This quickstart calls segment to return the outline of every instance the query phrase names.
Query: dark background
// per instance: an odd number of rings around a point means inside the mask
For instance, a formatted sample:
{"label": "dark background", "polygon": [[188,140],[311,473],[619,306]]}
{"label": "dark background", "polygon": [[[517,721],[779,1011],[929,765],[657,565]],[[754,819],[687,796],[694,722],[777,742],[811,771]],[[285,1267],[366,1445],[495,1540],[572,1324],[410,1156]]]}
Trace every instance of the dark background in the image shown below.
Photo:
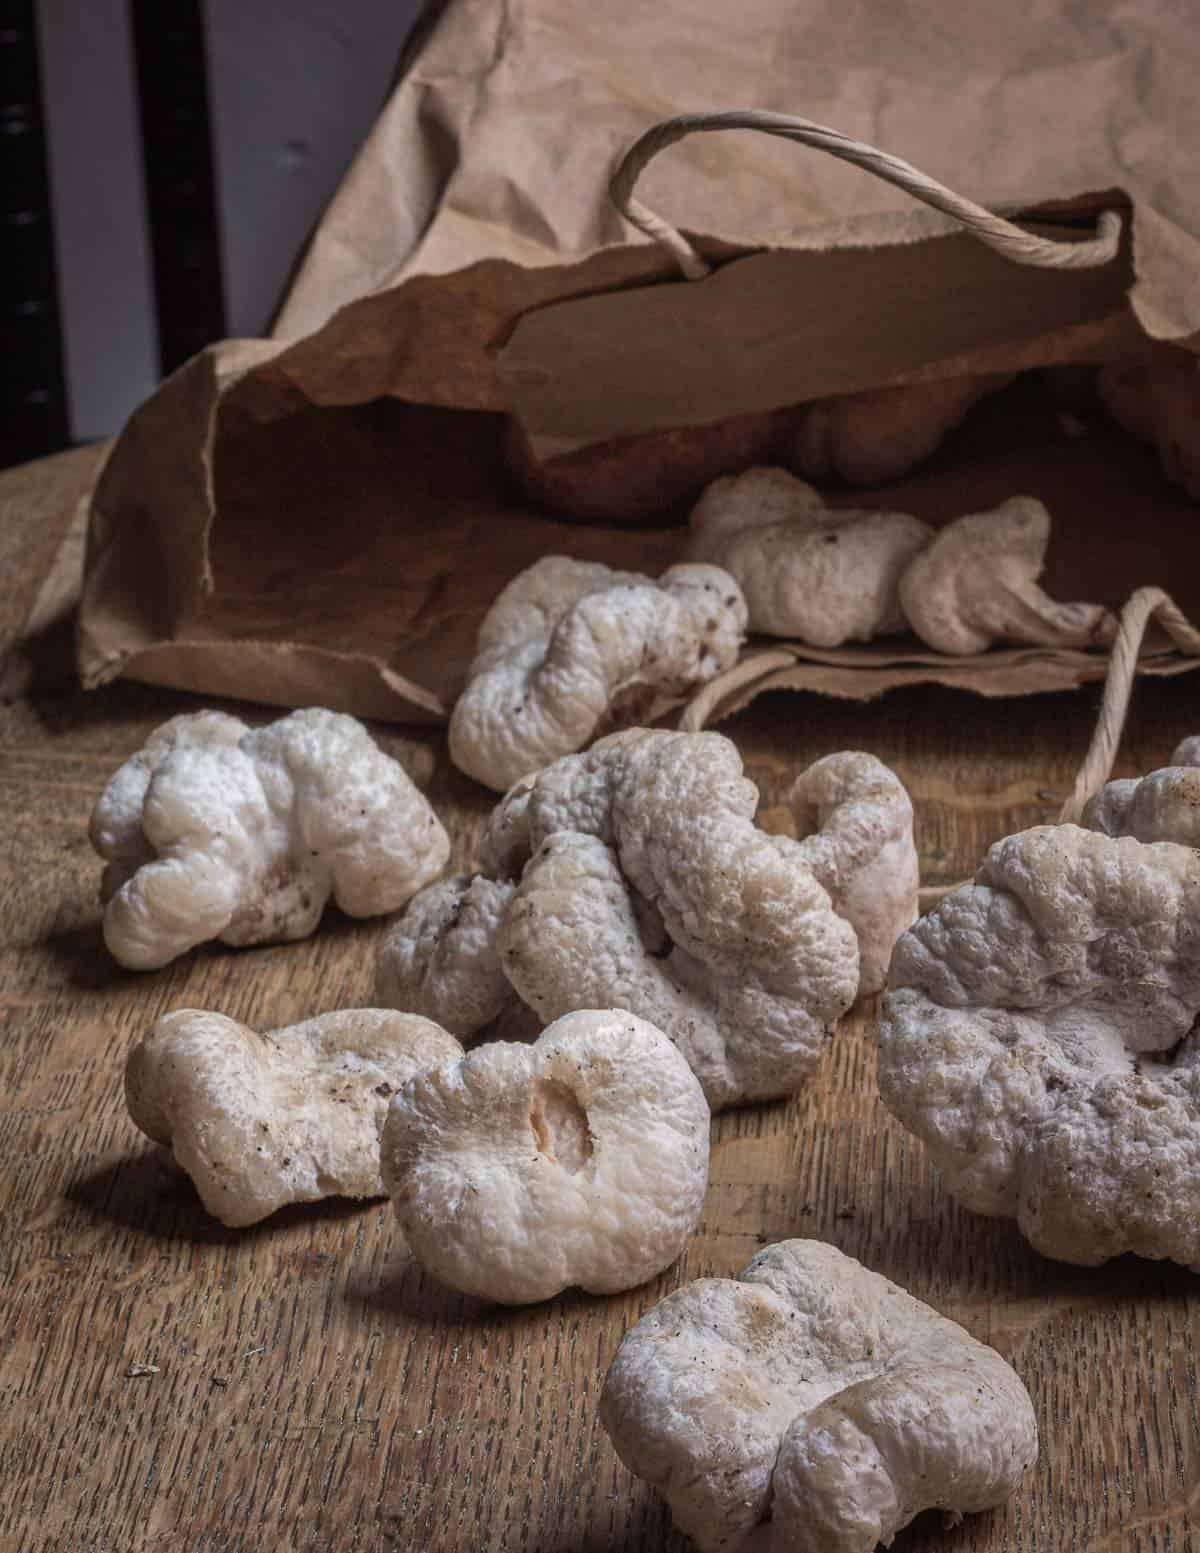
{"label": "dark background", "polygon": [[419,0],[0,0],[0,393],[0,467],[114,433],[159,378],[216,338],[263,333],[305,239],[384,102]]}

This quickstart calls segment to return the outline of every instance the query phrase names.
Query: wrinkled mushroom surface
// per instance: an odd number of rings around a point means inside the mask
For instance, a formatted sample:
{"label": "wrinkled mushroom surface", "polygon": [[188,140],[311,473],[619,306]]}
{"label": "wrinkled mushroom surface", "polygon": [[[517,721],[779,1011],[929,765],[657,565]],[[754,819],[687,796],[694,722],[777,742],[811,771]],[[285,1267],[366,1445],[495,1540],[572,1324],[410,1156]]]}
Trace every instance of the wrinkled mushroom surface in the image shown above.
{"label": "wrinkled mushroom surface", "polygon": [[458,875],[431,885],[415,897],[382,944],[377,959],[376,999],[382,1006],[400,1008],[425,1016],[458,1036],[466,1037],[496,1019],[513,995],[501,965],[496,943],[499,922],[516,889],[514,884],[477,875]]}
{"label": "wrinkled mushroom surface", "polygon": [[543,771],[527,799],[531,859],[499,927],[499,948],[506,975],[522,999],[547,1022],[578,1007],[627,1006],[665,1031],[687,1057],[713,1108],[792,1092],[814,1068],[837,1019],[857,994],[859,953],[853,929],[835,913],[798,842],[758,831],[753,819],[759,797],[732,742],[720,735],[631,730],[602,741],[591,751]]}
{"label": "wrinkled mushroom surface", "polygon": [[712,483],[691,513],[691,557],[720,565],[738,581],[746,601],[750,630],[829,648],[905,629],[898,593],[899,578],[907,565],[932,537],[933,529],[915,517],[893,512],[837,511],[824,507],[817,492],[784,470],[764,467]]}
{"label": "wrinkled mushroom surface", "polygon": [[737,1279],[701,1279],[666,1297],[625,1335],[608,1373],[600,1401],[600,1419],[623,1463],[664,1493],[678,1527],[705,1553],[871,1553],[926,1507],[968,1514],[1002,1504],[1037,1458],[1037,1429],[1030,1398],[1018,1376],[998,1353],[897,1286],[829,1245],[795,1239],[771,1246],[754,1257]]}
{"label": "wrinkled mushroom surface", "polygon": [[541,460],[518,421],[511,417],[505,428],[505,453],[509,468],[529,498],[563,516],[586,522],[634,524],[661,517],[679,503],[693,500],[711,479],[764,460],[794,419],[794,410],[786,409],[730,418],[722,422],[657,430],[613,438]]}
{"label": "wrinkled mushroom surface", "polygon": [[1100,604],[1057,603],[1038,586],[1050,535],[1050,516],[1041,501],[1019,495],[986,512],[964,516],[947,525],[909,565],[898,583],[903,612],[918,636],[937,651],[960,656],[981,653],[998,641],[1061,647],[1088,647],[1110,641],[1116,627],[1112,614]]}
{"label": "wrinkled mushroom surface", "polygon": [[286,1204],[339,1196],[364,1198],[384,1195],[379,1164],[379,1138],[390,1097],[421,1069],[456,1059],[463,1049],[450,1035],[425,1019],[388,1010],[358,1009],[325,1014],[291,1027],[262,1034],[217,1013],[185,1009],[165,1015],[129,1056],[125,1076],[126,1102],[132,1120],[149,1137],[171,1149],[177,1163],[189,1174],[207,1210],[228,1227],[254,1224]]}
{"label": "wrinkled mushroom surface", "polygon": [[551,1025],[531,1046],[500,1042],[478,1047],[460,1061],[418,1075],[392,1100],[382,1138],[383,1178],[413,1255],[442,1281],[465,1292],[509,1305],[539,1301],[575,1285],[599,1294],[636,1287],[675,1261],[699,1216],[707,1184],[710,1115],[699,1085],[682,1057],[658,1029],[621,1009],[577,1011]]}
{"label": "wrinkled mushroom surface", "polygon": [[1081,821],[1084,827],[1111,836],[1131,836],[1144,843],[1164,841],[1200,848],[1200,741],[1193,737],[1183,740],[1172,754],[1171,764],[1140,779],[1120,779],[1109,782],[1094,795],[1085,808]]}
{"label": "wrinkled mushroom surface", "polygon": [[955,377],[825,399],[800,409],[794,431],[781,450],[782,460],[806,478],[820,480],[836,477],[854,484],[880,484],[900,477],[930,455],[977,401],[1012,381],[1011,373]]}
{"label": "wrinkled mushroom surface", "polygon": [[521,574],[503,591],[480,627],[477,654],[449,724],[449,746],[455,765],[487,786],[501,791],[562,755],[582,748],[604,729],[651,719],[673,701],[734,664],[746,630],[746,606],[736,582],[718,567],[697,564],[673,566],[657,580],[551,555]]}
{"label": "wrinkled mushroom surface", "polygon": [[[724,736],[636,729],[607,737],[585,752],[554,763],[500,800],[484,833],[480,854],[497,874],[494,947],[507,984],[543,1023],[579,1007],[625,1006],[664,1029],[692,1064],[712,1108],[794,1092],[815,1067],[833,1025],[858,994],[880,989],[894,940],[915,915],[916,867],[911,802],[896,776],[870,755],[850,751],[818,762],[799,778],[790,797],[802,840],[765,834],[754,823],[758,792],[745,777],[736,747]],[[407,959],[404,978],[381,962],[379,994],[405,1008],[477,1011],[452,1026],[466,1037],[497,1012],[503,999],[491,947],[478,929],[485,915],[442,911],[449,898],[483,886],[459,882],[418,896],[393,932]],[[481,992],[456,993],[453,978],[469,963]],[[431,1004],[426,988],[446,987],[446,1001]]]}
{"label": "wrinkled mushroom surface", "polygon": [[90,827],[91,844],[107,862],[102,884],[105,941],[117,961],[132,969],[154,969],[208,939],[240,945],[303,938],[313,931],[330,896],[352,917],[396,911],[443,869],[449,854],[449,839],[429,804],[397,762],[381,751],[358,721],[323,709],[307,709],[256,730],[220,713],[179,716],[156,730],[144,748],[117,771],[94,809]]}
{"label": "wrinkled mushroom surface", "polygon": [[895,941],[917,919],[919,864],[914,838],[912,802],[904,786],[887,765],[867,753],[846,751],[820,759],[797,778],[788,799],[803,837],[799,847],[819,883],[828,891],[835,911],[853,925],[860,950],[859,995],[866,996],[882,991]]}
{"label": "wrinkled mushroom surface", "polygon": [[[1194,1030],[1200,1006],[1200,852],[1171,841],[1145,841],[1064,824],[1023,831],[993,846],[972,883],[947,896],[897,943],[877,1028],[880,1094],[902,1123],[924,1140],[950,1191],[976,1212],[1013,1217],[1032,1244],[1045,1255],[1090,1266],[1125,1252],[1200,1264],[1200,1044]],[[1143,808],[1154,832],[1162,828],[1161,793],[1152,776]]]}

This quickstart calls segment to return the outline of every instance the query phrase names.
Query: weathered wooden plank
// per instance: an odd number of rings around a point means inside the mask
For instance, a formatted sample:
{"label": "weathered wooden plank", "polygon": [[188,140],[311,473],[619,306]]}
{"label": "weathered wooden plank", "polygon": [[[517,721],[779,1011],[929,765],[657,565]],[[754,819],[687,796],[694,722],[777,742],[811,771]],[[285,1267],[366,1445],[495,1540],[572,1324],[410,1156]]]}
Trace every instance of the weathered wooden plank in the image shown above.
{"label": "weathered wooden plank", "polygon": [[[827,1239],[930,1300],[1006,1353],[1026,1378],[1039,1412],[1044,1444],[1038,1469],[1012,1506],[947,1534],[928,1516],[896,1546],[990,1553],[1183,1553],[1195,1546],[1200,1515],[1200,1284],[1183,1270],[1125,1259],[1103,1270],[1072,1269],[1035,1256],[1011,1226],[963,1213],[942,1192],[921,1149],[877,1102],[865,1013],[846,1021],[813,1084],[792,1102],[737,1111],[716,1121],[712,1181],[701,1226],[679,1264],[651,1285],[616,1299],[569,1295],[534,1309],[498,1312],[439,1288],[412,1266],[385,1204],[287,1210],[253,1230],[227,1231],[205,1216],[188,1182],[127,1121],[120,1092],[124,1054],[165,1008],[204,1005],[266,1027],[370,998],[380,925],[333,918],[309,944],[249,951],[202,951],[151,977],[120,972],[102,951],[86,815],[109,770],[186,698],[126,685],[92,696],[41,693],[0,710],[0,1225],[0,1548],[42,1553],[139,1553],[143,1548],[249,1553],[292,1547],[310,1553],[644,1553],[682,1549],[659,1502],[619,1466],[594,1416],[603,1371],[624,1327],[684,1278],[733,1272],[764,1242],[799,1234]],[[995,704],[930,689],[862,708],[808,697],[768,697],[731,724],[774,828],[787,828],[782,799],[794,771],[831,748],[867,747],[893,763],[914,792],[927,883],[961,878],[992,839],[1052,815],[1086,743],[1096,693]],[[379,734],[434,797],[465,864],[489,800],[448,768],[440,738]],[[1129,772],[1158,763],[1194,724],[1194,690],[1186,681],[1140,686],[1122,764]]]}

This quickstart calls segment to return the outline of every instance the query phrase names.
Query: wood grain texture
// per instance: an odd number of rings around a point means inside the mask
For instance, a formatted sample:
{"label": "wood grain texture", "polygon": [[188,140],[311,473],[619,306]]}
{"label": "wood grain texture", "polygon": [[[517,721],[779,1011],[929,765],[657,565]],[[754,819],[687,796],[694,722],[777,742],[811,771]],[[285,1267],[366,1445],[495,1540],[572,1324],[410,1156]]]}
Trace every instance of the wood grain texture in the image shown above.
{"label": "wood grain texture", "polygon": [[[387,1205],[292,1208],[250,1230],[228,1231],[205,1216],[188,1180],[127,1121],[120,1092],[124,1055],[161,1011],[188,1005],[215,1008],[263,1028],[369,999],[381,925],[331,917],[307,944],[247,951],[201,951],[150,977],[120,971],[103,953],[86,817],[106,777],[158,721],[195,702],[133,685],[94,694],[36,691],[0,710],[0,1539],[3,1553],[267,1553],[290,1548],[310,1553],[683,1553],[661,1503],[619,1465],[595,1419],[602,1374],[625,1326],[686,1278],[734,1273],[761,1244],[799,1234],[829,1239],[994,1343],[1019,1369],[1034,1397],[1044,1442],[1038,1467],[1012,1505],[945,1533],[932,1515],[896,1540],[905,1553],[1185,1553],[1200,1545],[1200,1281],[1180,1269],[1125,1258],[1099,1271],[1060,1266],[1034,1255],[1012,1226],[961,1212],[939,1186],[922,1150],[879,1106],[864,1013],[845,1022],[812,1085],[790,1103],[744,1108],[715,1122],[711,1185],[702,1222],[680,1263],[652,1284],[617,1299],[570,1295],[530,1309],[499,1312],[439,1288],[411,1264]],[[961,878],[992,839],[1053,814],[1086,744],[1097,693],[990,704],[948,691],[922,690],[866,707],[774,694],[728,725],[762,791],[765,823],[785,829],[784,790],[796,769],[833,748],[866,747],[895,765],[916,799],[925,883]],[[441,738],[379,733],[435,800],[466,863],[490,800],[448,767]],[[1147,769],[1200,724],[1187,681],[1139,687],[1120,770]],[[34,524],[41,499],[32,489],[20,519]]]}

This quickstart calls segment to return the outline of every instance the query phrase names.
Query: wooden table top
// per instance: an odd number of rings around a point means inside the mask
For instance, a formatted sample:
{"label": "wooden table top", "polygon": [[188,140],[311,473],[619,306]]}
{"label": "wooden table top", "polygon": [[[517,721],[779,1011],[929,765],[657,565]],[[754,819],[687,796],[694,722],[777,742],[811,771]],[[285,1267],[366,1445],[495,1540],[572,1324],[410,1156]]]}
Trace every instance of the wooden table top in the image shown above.
{"label": "wooden table top", "polygon": [[[87,695],[51,674],[0,708],[0,1413],[0,1551],[11,1553],[137,1553],[141,1550],[478,1553],[683,1553],[662,1503],[619,1464],[595,1417],[599,1385],[622,1331],[668,1291],[699,1275],[732,1275],[763,1243],[801,1235],[830,1240],[1000,1348],[1031,1389],[1043,1438],[1039,1464],[1011,1505],[944,1534],[938,1515],[924,1515],[895,1547],[961,1553],[1179,1553],[1200,1546],[1200,1281],[1180,1268],[1125,1258],[1096,1271],[1055,1264],[1033,1253],[1010,1223],[971,1216],[946,1197],[918,1144],[887,1116],[875,1093],[867,1011],[846,1019],[811,1085],[791,1102],[744,1108],[716,1120],[710,1188],[701,1224],[680,1262],[652,1284],[615,1299],[569,1294],[534,1308],[496,1311],[439,1287],[411,1263],[387,1204],[292,1208],[249,1230],[229,1231],[206,1216],[187,1178],[127,1120],[121,1095],[124,1056],[162,1011],[187,1005],[216,1009],[263,1029],[370,999],[380,924],[332,917],[308,943],[247,951],[200,951],[151,976],[123,972],[106,957],[99,930],[98,864],[86,841],[87,816],[110,771],[190,698],[122,683]],[[762,792],[766,824],[782,826],[781,796],[794,772],[823,752],[862,746],[892,764],[914,794],[925,883],[959,879],[998,836],[1052,817],[1086,745],[1099,694],[1097,690],[995,704],[940,689],[905,691],[868,707],[775,694],[726,725]],[[94,456],[88,452],[0,476],[0,648],[19,627]],[[489,797],[450,768],[441,736],[377,731],[434,800],[455,841],[455,864],[467,864]],[[1180,736],[1200,730],[1193,679],[1140,685],[1119,769],[1130,774],[1160,764]]]}

